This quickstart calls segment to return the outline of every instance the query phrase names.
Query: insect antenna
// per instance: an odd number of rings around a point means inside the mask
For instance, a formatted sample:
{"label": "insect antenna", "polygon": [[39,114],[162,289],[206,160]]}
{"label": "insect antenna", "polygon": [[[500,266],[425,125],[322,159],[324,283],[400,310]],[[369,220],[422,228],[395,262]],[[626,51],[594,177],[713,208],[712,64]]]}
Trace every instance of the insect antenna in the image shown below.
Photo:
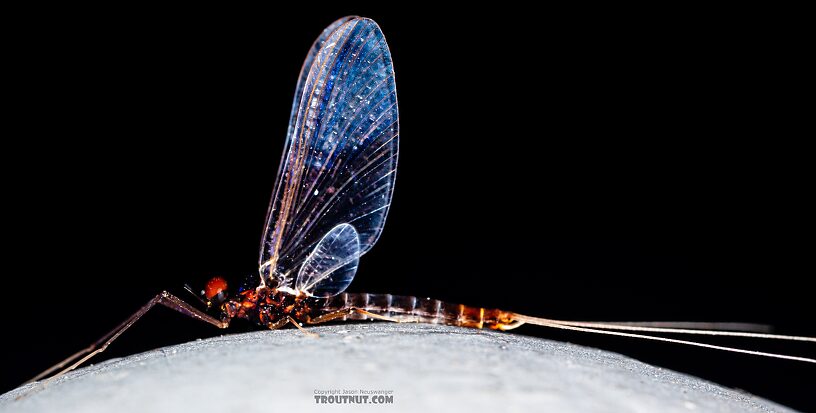
{"label": "insect antenna", "polygon": [[205,306],[208,306],[208,303],[200,297],[200,295],[195,293],[192,289],[190,285],[186,282],[184,285],[184,290],[188,292],[190,295],[194,297]]}

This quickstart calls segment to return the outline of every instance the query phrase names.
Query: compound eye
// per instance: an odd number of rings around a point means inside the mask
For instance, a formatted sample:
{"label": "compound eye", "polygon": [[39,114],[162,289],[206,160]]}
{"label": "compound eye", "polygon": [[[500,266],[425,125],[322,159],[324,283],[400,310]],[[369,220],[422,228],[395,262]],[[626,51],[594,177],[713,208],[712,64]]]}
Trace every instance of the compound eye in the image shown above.
{"label": "compound eye", "polygon": [[207,300],[212,300],[217,297],[217,301],[222,301],[226,294],[227,286],[227,281],[220,277],[213,277],[205,284],[204,294]]}

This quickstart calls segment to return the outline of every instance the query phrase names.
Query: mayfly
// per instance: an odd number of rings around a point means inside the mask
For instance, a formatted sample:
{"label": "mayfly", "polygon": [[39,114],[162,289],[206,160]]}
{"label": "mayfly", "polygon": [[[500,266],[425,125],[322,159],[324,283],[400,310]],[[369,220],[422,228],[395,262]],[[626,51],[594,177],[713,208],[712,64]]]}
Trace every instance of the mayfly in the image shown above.
{"label": "mayfly", "polygon": [[432,323],[477,328],[511,330],[525,323],[554,328],[654,340],[813,363],[814,359],[734,348],[644,334],[649,333],[671,333],[730,336],[816,342],[816,338],[768,334],[760,325],[734,323],[707,323],[647,322],[625,323],[564,321],[529,316],[503,310],[479,308],[422,298],[384,294],[345,293],[357,270],[359,258],[373,247],[382,232],[394,188],[398,154],[399,123],[394,73],[390,52],[379,26],[368,18],[345,17],[328,26],[314,43],[302,67],[291,112],[287,138],[266,220],[266,226],[261,246],[257,286],[230,295],[225,279],[218,277],[210,279],[198,295],[206,308],[200,309],[165,291],[160,293],[123,323],[96,342],[36,376],[33,381],[56,373],[53,378],[75,368],[102,351],[153,307],[159,304],[220,328],[227,328],[234,318],[247,319],[269,329],[277,329],[290,324],[305,331],[302,326],[338,320],[373,319],[400,322]]}

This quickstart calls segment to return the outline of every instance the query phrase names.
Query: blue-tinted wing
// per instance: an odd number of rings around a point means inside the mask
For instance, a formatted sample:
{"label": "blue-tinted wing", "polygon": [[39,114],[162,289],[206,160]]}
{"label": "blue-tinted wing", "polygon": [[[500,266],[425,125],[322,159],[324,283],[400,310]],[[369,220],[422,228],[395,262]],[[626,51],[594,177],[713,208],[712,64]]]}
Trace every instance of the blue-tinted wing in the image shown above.
{"label": "blue-tinted wing", "polygon": [[[357,16],[347,16],[337,20],[324,29],[320,35],[313,43],[300,71],[291,110],[285,146],[279,166],[278,175],[275,182],[279,182],[281,173],[283,173],[285,160],[288,153],[293,134],[304,87],[313,62],[326,40],[338,27]],[[261,250],[261,258],[265,252],[263,251],[264,247],[262,243]],[[267,223],[269,223],[269,215],[272,211],[268,211],[267,216]],[[273,204],[270,203],[270,209]],[[266,232],[270,229],[267,227]]]}
{"label": "blue-tinted wing", "polygon": [[344,223],[335,227],[325,235],[308,256],[299,271],[295,286],[297,290],[306,292],[314,296],[322,297],[333,296],[345,290],[351,282],[356,272],[359,260],[359,249],[360,245],[358,234],[354,227]]}
{"label": "blue-tinted wing", "polygon": [[327,37],[314,57],[302,88],[295,120],[282,161],[269,211],[261,252],[260,268],[262,277],[279,285],[291,285],[293,276],[299,270],[307,256],[313,252],[318,242],[339,224],[351,224],[359,236],[359,256],[368,251],[377,240],[382,230],[393,190],[398,151],[398,111],[393,69],[389,50],[378,26],[370,19],[354,18],[343,23]]}

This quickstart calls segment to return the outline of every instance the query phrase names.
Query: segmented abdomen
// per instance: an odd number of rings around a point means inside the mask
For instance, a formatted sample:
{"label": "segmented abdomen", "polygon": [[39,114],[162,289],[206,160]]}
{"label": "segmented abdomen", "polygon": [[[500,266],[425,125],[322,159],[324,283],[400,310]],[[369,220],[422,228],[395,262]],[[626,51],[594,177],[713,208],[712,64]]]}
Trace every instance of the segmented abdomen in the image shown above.
{"label": "segmented abdomen", "polygon": [[[478,328],[486,328],[506,330],[522,324],[513,319],[513,313],[496,309],[488,309],[444,302],[436,299],[386,294],[351,293],[343,293],[324,300],[322,305],[312,309],[322,314],[354,308],[395,319],[404,322],[414,322],[460,326]],[[352,312],[338,319],[345,320],[363,320],[369,317],[362,313]]]}

